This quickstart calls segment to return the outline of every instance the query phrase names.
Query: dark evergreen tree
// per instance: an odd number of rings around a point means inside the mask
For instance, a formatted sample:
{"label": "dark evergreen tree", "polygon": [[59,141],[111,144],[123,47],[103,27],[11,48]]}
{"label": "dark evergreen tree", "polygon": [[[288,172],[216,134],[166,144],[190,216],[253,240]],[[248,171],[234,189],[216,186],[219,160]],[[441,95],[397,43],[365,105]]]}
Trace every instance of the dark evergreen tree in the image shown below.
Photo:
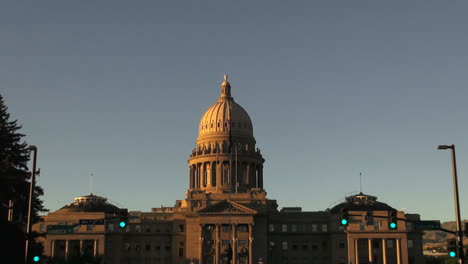
{"label": "dark evergreen tree", "polygon": [[[26,230],[25,226],[27,222],[27,214],[29,190],[29,181],[31,174],[27,166],[30,159],[30,151],[28,145],[24,140],[25,135],[19,132],[22,127],[17,124],[17,120],[10,120],[10,116],[2,96],[0,94],[0,225],[3,229],[11,231],[15,228],[19,230]],[[43,202],[40,198],[43,194],[43,189],[36,185],[34,191],[34,195],[32,217],[32,224],[36,223],[40,220],[39,213],[48,211],[43,207]],[[30,247],[36,251],[41,250],[41,245],[36,244],[34,240]],[[9,255],[15,254],[12,252],[4,252],[8,247],[1,247],[0,256],[4,254]],[[8,214],[9,209],[13,209],[12,219],[9,220]],[[20,241],[24,240],[24,233],[22,237],[15,236],[14,239]],[[2,240],[2,244],[12,242],[11,240]],[[38,234],[33,234],[32,237],[37,237]],[[12,201],[13,207],[9,208]]]}

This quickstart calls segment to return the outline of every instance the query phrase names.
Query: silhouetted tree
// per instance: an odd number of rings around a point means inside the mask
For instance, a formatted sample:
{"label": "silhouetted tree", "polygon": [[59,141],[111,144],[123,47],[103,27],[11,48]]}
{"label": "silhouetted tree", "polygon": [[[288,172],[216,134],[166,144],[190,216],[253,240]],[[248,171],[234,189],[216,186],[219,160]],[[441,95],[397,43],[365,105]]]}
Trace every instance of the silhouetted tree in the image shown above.
{"label": "silhouetted tree", "polygon": [[[27,213],[29,190],[29,180],[32,174],[28,169],[27,163],[30,159],[30,151],[28,145],[23,139],[26,136],[18,131],[23,127],[17,124],[17,120],[10,120],[10,116],[2,96],[0,94],[0,209],[0,224],[5,228],[8,224],[15,223],[19,226],[25,226],[27,222]],[[36,185],[34,191],[35,195],[33,200],[32,223],[36,223],[40,220],[39,213],[48,211],[43,207],[43,202],[40,198],[43,194],[43,189]],[[9,200],[13,202],[13,216],[12,221],[8,221]],[[42,246],[37,244],[33,241],[30,247],[36,251],[42,250]],[[33,238],[38,234],[32,234]]]}

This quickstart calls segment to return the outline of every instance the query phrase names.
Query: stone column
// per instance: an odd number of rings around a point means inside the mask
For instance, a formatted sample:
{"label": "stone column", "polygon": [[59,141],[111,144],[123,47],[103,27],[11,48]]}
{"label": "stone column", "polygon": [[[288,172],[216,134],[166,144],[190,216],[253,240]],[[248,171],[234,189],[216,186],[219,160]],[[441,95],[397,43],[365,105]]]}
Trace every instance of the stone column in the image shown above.
{"label": "stone column", "polygon": [[264,166],[260,165],[258,171],[259,177],[258,175],[259,179],[259,188],[263,189],[263,167]]}
{"label": "stone column", "polygon": [[355,239],[354,242],[354,247],[355,253],[354,251],[355,259],[355,263],[358,264],[359,262],[359,253],[358,255],[359,249],[359,239]]}
{"label": "stone column", "polygon": [[401,252],[402,262],[403,264],[407,264],[409,262],[408,249],[408,241],[406,236],[401,239]]}
{"label": "stone column", "polygon": [[401,256],[400,239],[396,238],[398,239],[395,239],[396,243],[396,247],[397,259],[397,264],[401,264]]}
{"label": "stone column", "polygon": [[237,264],[237,235],[236,224],[232,224],[233,233],[232,241],[232,245],[233,255],[232,262],[233,264]]}
{"label": "stone column", "polygon": [[222,187],[222,163],[220,163],[216,162],[216,176],[217,180],[216,185],[218,189],[218,186]]}
{"label": "stone column", "polygon": [[386,243],[386,239],[382,239],[382,256],[383,262],[381,263],[386,264],[387,264],[386,249],[387,248]]}
{"label": "stone column", "polygon": [[245,164],[246,170],[245,169],[246,173],[246,178],[248,182],[248,186],[251,187],[253,187],[252,182],[251,176],[250,173],[250,164],[248,163]]}
{"label": "stone column", "polygon": [[249,260],[248,264],[253,264],[253,239],[254,241],[253,234],[253,224],[249,224],[249,240],[248,238],[249,244]]}
{"label": "stone column", "polygon": [[200,242],[199,253],[199,264],[202,264],[203,262],[203,239],[204,241],[203,234],[203,224],[200,224],[200,231],[199,238]]}
{"label": "stone column", "polygon": [[52,258],[55,257],[55,240],[52,240],[51,243],[51,256]]}
{"label": "stone column", "polygon": [[191,166],[189,166],[189,188],[192,189],[194,188],[194,182],[193,171],[193,167]]}
{"label": "stone column", "polygon": [[206,163],[207,179],[207,187],[213,187],[212,179],[212,175],[211,162],[207,163]]}
{"label": "stone column", "polygon": [[205,187],[206,185],[207,187],[207,182],[204,180],[207,180],[207,177],[205,177],[207,169],[206,168],[206,163],[201,163],[201,188]]}
{"label": "stone column", "polygon": [[98,240],[94,240],[94,249],[93,256],[96,257],[98,253]]}
{"label": "stone column", "polygon": [[194,188],[198,188],[198,166],[199,165],[195,164],[193,166],[193,176]]}
{"label": "stone column", "polygon": [[349,234],[347,234],[347,263],[348,263],[352,264],[354,259],[354,240],[352,240],[349,236]]}
{"label": "stone column", "polygon": [[215,264],[219,264],[220,252],[220,224],[216,224],[215,227]]}
{"label": "stone column", "polygon": [[372,243],[372,239],[369,238],[368,241],[368,254],[369,262],[372,263],[373,261]]}
{"label": "stone column", "polygon": [[198,178],[198,188],[201,188],[202,186],[202,164],[198,163],[197,166],[198,176],[197,174]]}
{"label": "stone column", "polygon": [[65,258],[67,261],[68,257],[69,245],[69,240],[65,240]]}

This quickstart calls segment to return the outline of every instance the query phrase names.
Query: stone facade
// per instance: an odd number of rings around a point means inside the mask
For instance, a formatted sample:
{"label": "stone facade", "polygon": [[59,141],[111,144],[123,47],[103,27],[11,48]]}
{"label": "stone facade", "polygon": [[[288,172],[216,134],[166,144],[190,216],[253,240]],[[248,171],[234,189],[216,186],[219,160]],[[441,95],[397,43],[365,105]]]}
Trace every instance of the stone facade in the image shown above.
{"label": "stone facade", "polygon": [[[129,225],[123,229],[118,227],[119,215],[114,208],[97,213],[87,211],[73,212],[63,209],[45,216],[45,225],[76,225],[72,232],[56,234],[48,232],[44,240],[46,255],[63,258],[69,258],[71,242],[83,254],[83,241],[93,241],[93,255],[102,256],[105,263],[212,264],[228,263],[232,257],[232,263],[241,264],[263,263],[274,264],[302,264],[395,263],[400,264],[423,263],[422,252],[422,233],[412,229],[412,221],[419,221],[419,216],[398,211],[398,226],[392,230],[388,228],[388,213],[394,209],[388,205],[377,201],[376,197],[360,193],[346,198],[344,202],[330,209],[314,212],[304,212],[299,208],[284,208],[279,211],[276,200],[268,199],[263,183],[263,165],[265,161],[256,145],[251,119],[245,110],[235,102],[231,94],[231,86],[225,75],[219,100],[204,113],[199,125],[199,133],[195,147],[188,159],[188,169],[189,186],[185,199],[176,201],[173,207],[154,208],[149,212],[129,212]],[[342,226],[339,220],[340,208],[348,208],[350,217],[348,226]],[[102,219],[103,223],[92,227],[80,225],[82,219]],[[370,213],[373,217],[372,221],[365,217]]]}

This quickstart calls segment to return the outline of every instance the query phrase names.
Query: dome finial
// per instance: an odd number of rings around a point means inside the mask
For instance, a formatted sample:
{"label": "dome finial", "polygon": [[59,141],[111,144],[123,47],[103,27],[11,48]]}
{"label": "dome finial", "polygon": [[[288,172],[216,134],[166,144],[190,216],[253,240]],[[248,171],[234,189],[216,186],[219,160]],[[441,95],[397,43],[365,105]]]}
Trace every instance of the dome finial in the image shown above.
{"label": "dome finial", "polygon": [[226,73],[224,76],[224,80],[222,84],[221,85],[221,93],[220,100],[230,100],[234,99],[231,97],[231,87],[229,82],[228,81],[228,76]]}

